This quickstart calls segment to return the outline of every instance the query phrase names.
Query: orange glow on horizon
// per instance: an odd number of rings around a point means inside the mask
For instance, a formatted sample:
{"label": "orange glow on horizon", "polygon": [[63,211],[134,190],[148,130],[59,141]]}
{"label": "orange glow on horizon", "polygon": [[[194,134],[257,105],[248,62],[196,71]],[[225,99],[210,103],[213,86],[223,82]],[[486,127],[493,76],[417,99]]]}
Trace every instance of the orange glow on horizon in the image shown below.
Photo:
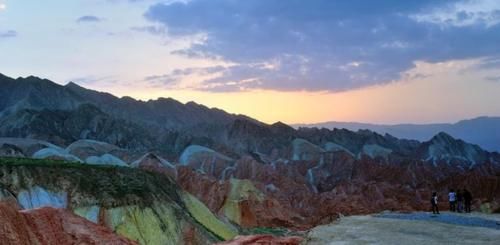
{"label": "orange glow on horizon", "polygon": [[98,90],[111,91],[117,95],[122,96],[126,95],[145,100],[161,97],[171,97],[184,103],[194,101],[205,106],[219,108],[231,113],[243,114],[267,123],[272,123],[280,121],[290,124],[299,123],[313,123],[329,121],[360,122],[392,124],[399,123],[416,123],[455,122],[459,120],[485,115],[494,116],[500,115],[500,106],[496,101],[500,88],[500,84],[477,79],[485,75],[484,70],[480,77],[475,71],[464,72],[464,68],[470,65],[471,61],[436,63],[434,64],[420,62],[409,74],[425,74],[417,79],[412,79],[337,93],[296,91],[292,92],[261,90],[219,93],[190,90],[165,90],[148,87],[123,87],[93,88]]}

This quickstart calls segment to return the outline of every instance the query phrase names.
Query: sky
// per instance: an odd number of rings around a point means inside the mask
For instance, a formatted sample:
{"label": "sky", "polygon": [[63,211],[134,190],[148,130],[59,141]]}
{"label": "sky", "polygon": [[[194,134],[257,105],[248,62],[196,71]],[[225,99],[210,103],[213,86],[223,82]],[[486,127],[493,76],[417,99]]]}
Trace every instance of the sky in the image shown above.
{"label": "sky", "polygon": [[109,92],[118,96],[130,96],[142,100],[171,97],[182,102],[194,101],[212,107],[220,108],[232,113],[245,114],[265,122],[310,123],[329,121],[349,121],[392,124],[407,123],[451,122],[479,116],[500,116],[500,0],[429,1],[425,0],[345,1],[315,0],[122,0],[0,0],[0,73],[13,77],[36,75],[64,85],[71,81],[88,88]]}

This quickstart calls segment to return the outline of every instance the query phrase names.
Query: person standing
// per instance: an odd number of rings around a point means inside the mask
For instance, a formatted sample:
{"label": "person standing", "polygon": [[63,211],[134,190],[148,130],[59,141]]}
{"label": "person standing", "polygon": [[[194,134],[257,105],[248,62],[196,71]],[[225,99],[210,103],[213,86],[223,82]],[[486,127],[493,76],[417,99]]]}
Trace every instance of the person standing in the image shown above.
{"label": "person standing", "polygon": [[450,193],[449,191],[448,196],[449,201],[450,209],[451,212],[455,212],[456,210],[456,205],[455,207],[456,199],[456,194],[453,189],[450,189]]}
{"label": "person standing", "polygon": [[457,211],[457,212],[461,213],[463,210],[463,195],[460,189],[458,191],[457,189],[456,195],[456,199],[457,207],[456,205]]}
{"label": "person standing", "polygon": [[466,189],[463,190],[464,194],[463,195],[465,207],[465,212],[469,213],[471,212],[471,208],[472,196],[470,192]]}
{"label": "person standing", "polygon": [[438,199],[437,194],[436,192],[433,192],[431,199],[432,210],[433,214],[440,214],[439,211],[439,209],[437,203]]}

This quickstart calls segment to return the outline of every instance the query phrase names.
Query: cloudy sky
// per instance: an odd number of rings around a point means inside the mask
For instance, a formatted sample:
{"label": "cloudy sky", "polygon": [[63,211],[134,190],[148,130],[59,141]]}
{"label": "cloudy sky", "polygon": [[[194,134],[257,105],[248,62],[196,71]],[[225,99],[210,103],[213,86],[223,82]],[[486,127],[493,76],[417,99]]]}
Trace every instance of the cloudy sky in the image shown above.
{"label": "cloudy sky", "polygon": [[330,121],[355,121],[381,123],[405,123],[450,122],[483,115],[500,116],[500,0],[428,1],[424,0],[406,1],[393,0],[379,1],[350,0],[346,1],[314,0],[76,0],[69,1],[49,0],[0,0],[0,73],[13,77],[33,75],[50,79],[61,84],[72,81],[89,88],[110,92],[118,96],[128,95],[143,100],[161,97],[172,97],[183,102],[193,101],[232,112],[246,114],[266,122],[284,121],[290,123]]}

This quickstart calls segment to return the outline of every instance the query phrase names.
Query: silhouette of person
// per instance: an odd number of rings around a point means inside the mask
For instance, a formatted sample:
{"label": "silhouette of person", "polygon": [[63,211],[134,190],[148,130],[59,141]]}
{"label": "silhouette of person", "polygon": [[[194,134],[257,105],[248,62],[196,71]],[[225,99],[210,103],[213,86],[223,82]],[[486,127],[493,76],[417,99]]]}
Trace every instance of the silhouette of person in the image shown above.
{"label": "silhouette of person", "polygon": [[471,208],[472,196],[470,192],[466,189],[463,190],[463,195],[465,207],[465,212],[469,213],[471,212]]}
{"label": "silhouette of person", "polygon": [[462,212],[463,210],[463,195],[461,191],[462,190],[457,190],[456,194],[457,212]]}
{"label": "silhouette of person", "polygon": [[438,199],[437,194],[438,193],[434,192],[432,194],[431,200],[432,210],[433,214],[440,214],[439,211],[438,204],[437,206]]}
{"label": "silhouette of person", "polygon": [[456,202],[456,194],[453,189],[450,189],[450,191],[448,195],[449,202],[450,208],[450,210],[451,212],[455,212],[456,208],[455,204]]}

